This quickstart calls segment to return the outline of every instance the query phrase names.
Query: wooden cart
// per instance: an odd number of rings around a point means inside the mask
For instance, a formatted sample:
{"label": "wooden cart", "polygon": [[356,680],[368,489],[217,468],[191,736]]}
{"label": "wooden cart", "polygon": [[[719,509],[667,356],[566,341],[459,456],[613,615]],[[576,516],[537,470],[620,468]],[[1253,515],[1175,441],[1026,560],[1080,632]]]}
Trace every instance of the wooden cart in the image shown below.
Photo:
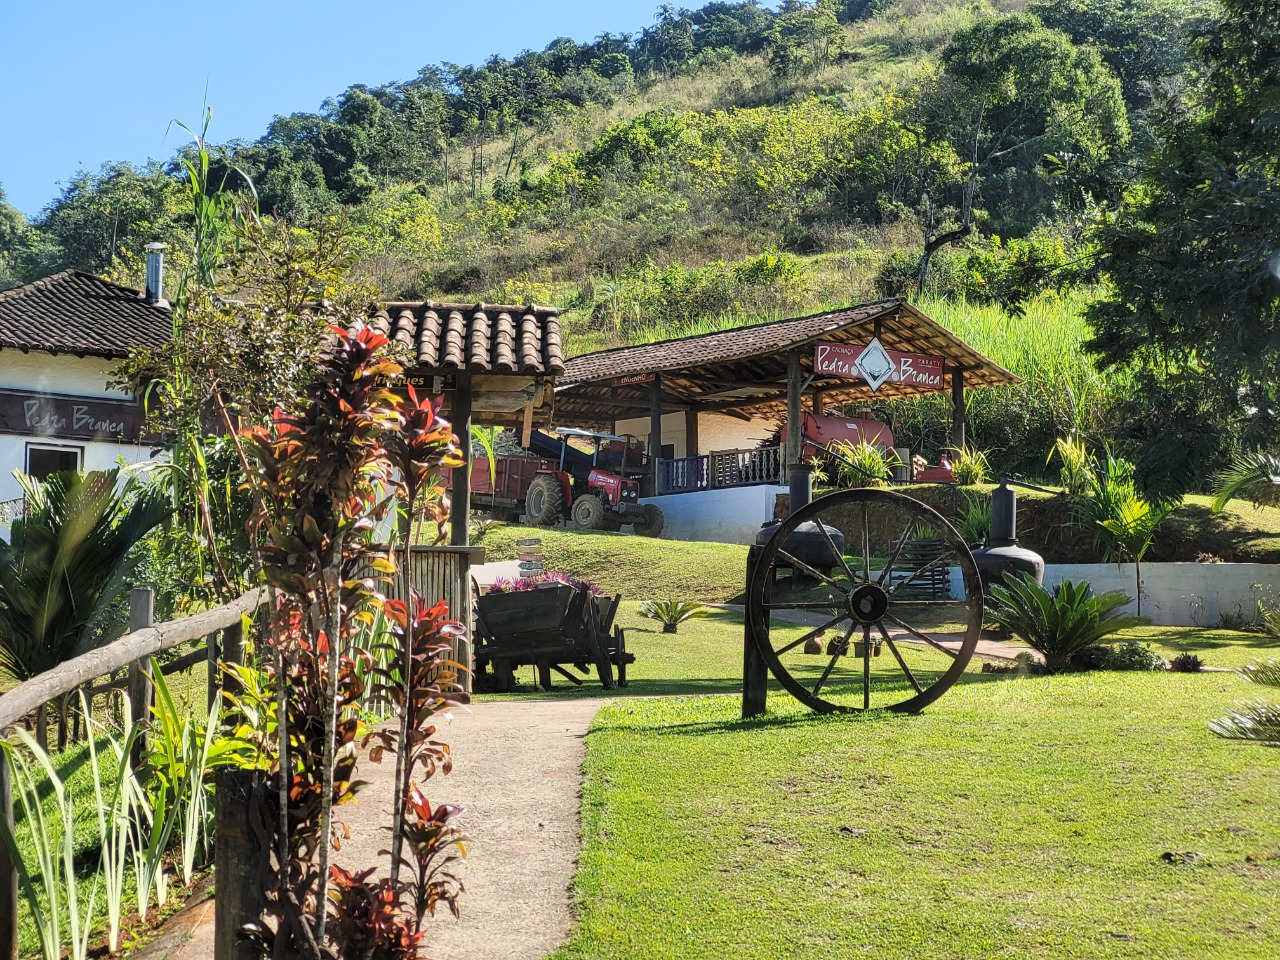
{"label": "wooden cart", "polygon": [[492,666],[498,692],[515,690],[514,669],[524,665],[536,666],[540,688],[550,690],[552,670],[579,686],[583,681],[565,668],[572,667],[587,675],[593,665],[605,689],[613,689],[617,685],[625,687],[627,666],[636,658],[625,650],[625,631],[613,625],[621,596],[597,600],[587,588],[558,584],[527,591],[492,593],[479,596],[476,601],[475,656],[477,673]]}

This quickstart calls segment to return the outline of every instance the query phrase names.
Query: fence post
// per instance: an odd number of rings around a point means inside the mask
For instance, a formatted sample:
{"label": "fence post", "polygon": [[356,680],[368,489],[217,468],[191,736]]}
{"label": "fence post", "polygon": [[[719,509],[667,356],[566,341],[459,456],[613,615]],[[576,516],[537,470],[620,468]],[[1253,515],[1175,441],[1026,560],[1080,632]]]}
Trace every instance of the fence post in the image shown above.
{"label": "fence post", "polygon": [[[129,664],[128,688],[131,704],[131,721],[135,724],[141,723],[149,717],[153,693],[152,685],[145,672],[145,666],[141,660],[136,660]],[[129,629],[131,633],[154,625],[154,597],[152,589],[147,587],[135,587],[130,589],[129,614]],[[132,757],[133,764],[137,768],[146,752],[146,734],[141,734],[135,739]]]}
{"label": "fence post", "polygon": [[[763,714],[766,710],[768,670],[757,641],[748,609],[744,611],[744,652],[742,717],[746,719]],[[751,546],[748,552],[746,575],[747,590],[749,591],[762,550],[760,546]]]}
{"label": "fence post", "polygon": [[260,953],[252,944],[242,940],[238,934],[245,924],[259,920],[261,913],[261,896],[258,876],[259,860],[263,853],[254,837],[251,825],[251,807],[264,776],[261,771],[222,769],[215,772],[215,824],[214,873],[216,880],[214,927],[214,960],[258,960]]}
{"label": "fence post", "polygon": [[207,693],[206,712],[211,710],[216,699],[221,685],[218,666],[220,657],[220,646],[225,637],[224,631],[216,631],[206,636],[207,670]]}
{"label": "fence post", "polygon": [[[18,895],[19,891],[17,865],[11,861],[7,846],[0,844],[0,960],[17,960],[19,955],[18,926]],[[12,777],[6,752],[0,750],[0,816],[4,817],[11,836],[15,826],[12,797]]]}
{"label": "fence post", "polygon": [[[243,619],[222,632],[221,641],[221,661],[228,665],[243,665],[245,641],[244,630],[244,623]],[[219,676],[218,689],[225,689],[235,693],[241,692],[238,683],[230,674]]]}

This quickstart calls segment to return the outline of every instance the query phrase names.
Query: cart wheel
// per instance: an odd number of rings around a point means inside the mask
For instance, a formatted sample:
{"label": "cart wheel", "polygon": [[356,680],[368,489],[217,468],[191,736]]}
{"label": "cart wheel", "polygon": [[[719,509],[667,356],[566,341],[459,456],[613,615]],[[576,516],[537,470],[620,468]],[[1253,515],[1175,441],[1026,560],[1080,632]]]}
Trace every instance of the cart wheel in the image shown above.
{"label": "cart wheel", "polygon": [[[979,574],[968,547],[952,526],[933,509],[907,496],[888,490],[847,490],[820,497],[780,523],[760,552],[748,590],[747,615],[764,660],[779,683],[799,700],[820,713],[874,708],[917,712],[941,696],[964,671],[974,651],[982,625],[983,597]],[[941,541],[941,546],[923,560],[912,557],[908,544],[925,539]],[[959,568],[964,583],[965,600],[949,598],[949,568]],[[940,643],[937,633],[952,634],[957,643]],[[872,671],[872,659],[886,651],[893,656],[879,659]],[[804,625],[780,630],[787,620]],[[926,649],[942,656],[921,655]]]}

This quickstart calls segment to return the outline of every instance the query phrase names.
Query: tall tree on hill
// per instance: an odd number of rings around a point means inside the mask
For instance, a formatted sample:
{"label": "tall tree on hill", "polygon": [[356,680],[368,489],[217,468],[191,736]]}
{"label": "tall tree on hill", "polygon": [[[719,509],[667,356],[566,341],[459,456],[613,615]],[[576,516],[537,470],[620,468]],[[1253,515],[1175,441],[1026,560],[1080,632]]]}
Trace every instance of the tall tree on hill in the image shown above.
{"label": "tall tree on hill", "polygon": [[0,291],[17,284],[17,261],[21,240],[26,228],[26,220],[22,213],[8,203],[3,188],[0,186]]}
{"label": "tall tree on hill", "polygon": [[1129,127],[1118,81],[1093,48],[1076,46],[1064,33],[1046,28],[1032,16],[987,17],[954,35],[942,56],[942,72],[932,77],[918,97],[919,113],[912,130],[920,147],[916,190],[924,240],[916,281],[923,289],[933,255],[945,246],[962,241],[974,231],[985,189],[999,176],[1028,179],[1028,175],[1055,173],[1059,192],[1081,193],[1129,137]]}
{"label": "tall tree on hill", "polygon": [[1091,345],[1104,365],[1131,369],[1138,381],[1123,411],[1123,435],[1144,489],[1155,496],[1173,496],[1198,486],[1225,460],[1233,434],[1249,449],[1272,447],[1280,440],[1280,126],[1280,4],[1274,0],[1223,0],[1220,29],[1192,44],[1201,80],[1180,99],[1160,105],[1154,122],[1160,144],[1148,161],[1144,175],[1100,228],[1101,270],[1110,284],[1109,294],[1089,311],[1097,334]]}

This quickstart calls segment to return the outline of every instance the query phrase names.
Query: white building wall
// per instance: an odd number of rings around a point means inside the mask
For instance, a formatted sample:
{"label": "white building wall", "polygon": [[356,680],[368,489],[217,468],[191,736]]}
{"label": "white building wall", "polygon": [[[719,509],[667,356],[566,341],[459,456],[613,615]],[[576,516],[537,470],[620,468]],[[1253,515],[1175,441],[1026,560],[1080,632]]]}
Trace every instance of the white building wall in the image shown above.
{"label": "white building wall", "polygon": [[[1223,613],[1251,615],[1259,598],[1280,600],[1280,565],[1247,563],[1202,564],[1202,563],[1143,563],[1142,568],[1142,615],[1160,626],[1217,626]],[[1133,597],[1137,594],[1134,564],[1097,563],[1046,565],[1044,585],[1051,588],[1065,579],[1090,582],[1095,594],[1120,590]],[[953,596],[963,596],[963,588],[958,569],[951,568],[951,587]],[[1137,602],[1131,602],[1119,612],[1133,615],[1137,610]]]}
{"label": "white building wall", "polygon": [[[24,353],[15,349],[0,350],[0,389],[5,389],[117,400],[129,400],[128,392],[109,388],[107,384],[116,361],[99,358],[47,353],[38,350]],[[113,468],[122,460],[129,465],[150,459],[151,447],[147,444],[119,441],[103,441],[0,433],[0,502],[21,498],[21,489],[12,471],[25,469],[27,445],[34,442],[82,449],[82,466],[86,471]]]}
{"label": "white building wall", "polygon": [[698,541],[740,544],[752,544],[762,525],[773,519],[774,505],[778,494],[787,492],[787,487],[775,485],[723,488],[642,499],[641,503],[654,503],[664,512],[663,538],[684,541]]}
{"label": "white building wall", "polygon": [[[701,412],[698,416],[698,434],[699,450],[687,451],[684,411],[663,414],[662,420],[663,443],[673,444],[676,458],[708,453],[716,450],[753,449],[772,436],[778,425],[770,420],[757,418],[747,421],[717,413]],[[650,421],[648,416],[618,421],[616,433],[634,435],[648,443]]]}

